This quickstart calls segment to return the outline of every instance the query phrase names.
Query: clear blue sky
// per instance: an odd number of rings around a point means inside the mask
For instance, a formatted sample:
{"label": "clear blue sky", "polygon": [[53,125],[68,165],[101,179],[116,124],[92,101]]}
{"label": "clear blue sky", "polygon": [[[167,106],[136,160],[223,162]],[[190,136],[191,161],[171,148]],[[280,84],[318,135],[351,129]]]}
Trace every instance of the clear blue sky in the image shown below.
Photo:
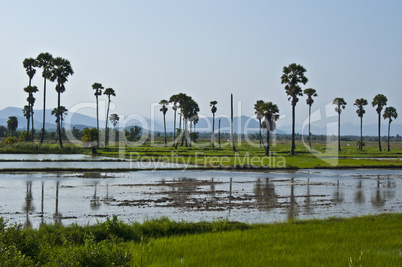
{"label": "clear blue sky", "polygon": [[[218,114],[230,114],[230,93],[234,94],[235,101],[241,101],[241,114],[248,115],[254,114],[253,105],[259,99],[277,103],[282,114],[288,117],[281,123],[290,124],[291,107],[280,81],[283,67],[293,62],[303,65],[307,70],[308,84],[303,88],[314,87],[319,95],[312,109],[322,109],[336,97],[344,97],[348,104],[343,120],[359,124],[353,104],[356,98],[367,98],[370,103],[377,93],[383,93],[402,115],[401,89],[402,65],[402,1],[339,0],[327,1],[245,1],[223,0],[175,1],[105,1],[49,1],[0,1],[0,88],[3,96],[0,100],[0,109],[9,106],[22,107],[26,102],[26,94],[22,91],[29,81],[22,64],[24,58],[35,57],[41,52],[46,52],[69,59],[75,72],[66,85],[67,90],[62,96],[62,104],[70,109],[83,102],[95,102],[91,86],[95,81],[115,89],[117,96],[113,100],[116,105],[114,112],[122,115],[139,114],[149,117],[152,104],[179,92],[189,94],[199,103],[202,114],[210,115],[209,101],[218,100]],[[32,83],[40,88],[35,107],[42,108],[42,85],[41,72],[39,69]],[[307,117],[307,106],[303,97],[297,107],[297,120],[300,124]],[[53,84],[49,84],[48,109],[56,106],[56,95]],[[376,112],[370,105],[365,116],[365,123],[376,123]],[[170,109],[167,115],[173,116]]]}

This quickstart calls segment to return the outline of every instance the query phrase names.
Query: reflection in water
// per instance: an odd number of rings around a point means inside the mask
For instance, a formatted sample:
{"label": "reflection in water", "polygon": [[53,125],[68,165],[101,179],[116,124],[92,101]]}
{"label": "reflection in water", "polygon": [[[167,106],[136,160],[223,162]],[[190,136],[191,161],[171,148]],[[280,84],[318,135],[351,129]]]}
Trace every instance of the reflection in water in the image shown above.
{"label": "reflection in water", "polygon": [[[362,181],[360,180],[359,179],[355,195],[355,202],[359,204],[363,204],[365,201],[364,194],[362,188]],[[361,179],[361,176],[360,177]]]}
{"label": "reflection in water", "polygon": [[307,188],[305,204],[305,213],[310,215],[311,214],[313,210],[311,202],[310,187],[310,179],[308,179],[307,182]]}
{"label": "reflection in water", "polygon": [[270,178],[265,178],[265,182],[263,182],[259,177],[256,182],[254,186],[254,192],[255,198],[257,202],[259,205],[258,206],[260,210],[269,210],[275,207],[277,200],[277,196],[275,192],[275,187],[273,183],[268,179]]}
{"label": "reflection in water", "polygon": [[215,187],[214,178],[211,178],[211,183],[210,188],[212,197],[213,195],[214,197],[216,192],[214,191],[216,190]]}
{"label": "reflection in water", "polygon": [[44,183],[42,180],[42,188],[41,192],[42,190],[41,199],[41,214],[40,212],[41,216],[40,214],[41,220],[41,225],[44,224]]}
{"label": "reflection in water", "polygon": [[55,224],[61,224],[62,222],[62,215],[63,214],[59,213],[58,207],[59,201],[59,181],[57,181],[56,184],[56,188],[55,207],[55,212],[53,216],[53,217]]}
{"label": "reflection in water", "polygon": [[29,213],[34,211],[35,209],[33,205],[32,185],[32,181],[28,181],[26,184],[26,190],[25,205],[23,208],[26,215],[26,221],[24,225],[25,228],[31,228],[32,225],[29,219]]}
{"label": "reflection in water", "polygon": [[195,186],[196,179],[191,178],[187,178],[183,177],[185,178],[179,178],[178,180],[174,179],[173,180],[170,185],[170,191],[168,194],[173,200],[173,204],[178,207],[186,207],[187,202],[190,200],[191,195],[195,194],[197,189],[196,184]]}
{"label": "reflection in water", "polygon": [[111,196],[109,196],[109,187],[107,183],[106,186],[106,195],[103,199],[103,201],[106,205],[110,205],[110,204],[113,199],[113,197]]}
{"label": "reflection in water", "polygon": [[290,191],[290,200],[288,210],[288,221],[293,221],[298,214],[297,208],[296,210],[297,202],[294,193],[294,178],[291,178]]}
{"label": "reflection in water", "polygon": [[385,197],[381,191],[380,186],[380,175],[378,175],[377,178],[377,184],[375,192],[371,197],[371,201],[372,205],[376,207],[380,207],[384,206],[386,201]]}
{"label": "reflection in water", "polygon": [[337,203],[342,203],[344,199],[343,196],[343,194],[340,189],[339,184],[339,180],[337,180],[337,185],[336,190],[334,194],[334,201]]}
{"label": "reflection in water", "polygon": [[98,182],[94,182],[94,193],[90,200],[90,208],[93,210],[98,210],[101,204],[100,199],[101,198],[97,196],[97,186]]}

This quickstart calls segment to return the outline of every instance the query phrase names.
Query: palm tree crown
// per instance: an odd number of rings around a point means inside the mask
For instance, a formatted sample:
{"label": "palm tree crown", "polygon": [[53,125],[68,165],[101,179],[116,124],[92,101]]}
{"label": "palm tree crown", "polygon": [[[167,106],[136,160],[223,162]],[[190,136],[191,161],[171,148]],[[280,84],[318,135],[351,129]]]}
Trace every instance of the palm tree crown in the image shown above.
{"label": "palm tree crown", "polygon": [[338,98],[340,97],[333,99],[333,104],[336,105],[335,110],[338,114],[341,114],[342,109],[346,109],[345,108],[347,104],[346,101],[342,98]]}
{"label": "palm tree crown", "polygon": [[359,117],[363,117],[363,116],[365,113],[364,106],[368,104],[367,100],[362,98],[358,99],[356,99],[354,105],[358,107],[357,111],[356,109],[356,113],[357,113]]}

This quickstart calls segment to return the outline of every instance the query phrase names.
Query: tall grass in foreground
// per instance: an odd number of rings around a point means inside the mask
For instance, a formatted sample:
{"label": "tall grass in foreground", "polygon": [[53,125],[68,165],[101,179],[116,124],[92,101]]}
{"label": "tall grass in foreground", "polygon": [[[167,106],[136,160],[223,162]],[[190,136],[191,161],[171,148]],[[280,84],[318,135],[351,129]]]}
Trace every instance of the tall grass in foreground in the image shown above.
{"label": "tall grass in foreground", "polygon": [[115,217],[93,226],[78,226],[44,225],[38,229],[24,229],[17,225],[8,225],[0,218],[0,266],[174,266],[178,265],[191,266],[361,266],[402,266],[402,214],[387,214],[357,218],[300,221],[272,224],[248,224],[225,221],[192,223],[170,221],[169,219],[152,220],[144,223],[125,224]]}

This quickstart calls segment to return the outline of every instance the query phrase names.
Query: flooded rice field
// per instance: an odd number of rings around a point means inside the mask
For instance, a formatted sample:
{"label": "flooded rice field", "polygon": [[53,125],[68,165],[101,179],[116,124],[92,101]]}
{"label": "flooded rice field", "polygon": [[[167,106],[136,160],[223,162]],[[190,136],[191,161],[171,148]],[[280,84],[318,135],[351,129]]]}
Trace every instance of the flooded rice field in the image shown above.
{"label": "flooded rice field", "polygon": [[325,218],[333,216],[345,217],[388,212],[402,212],[402,174],[400,170],[378,170],[363,169],[359,170],[302,170],[293,172],[275,171],[266,173],[219,171],[152,171],[88,173],[46,173],[42,172],[28,173],[0,173],[0,217],[29,226],[37,227],[42,223],[60,222],[66,225],[73,223],[84,224],[92,224],[111,216],[116,215],[125,222],[142,221],[155,218],[166,217],[176,220],[195,221],[225,219],[252,223],[257,222],[261,223],[285,221],[291,219]]}

